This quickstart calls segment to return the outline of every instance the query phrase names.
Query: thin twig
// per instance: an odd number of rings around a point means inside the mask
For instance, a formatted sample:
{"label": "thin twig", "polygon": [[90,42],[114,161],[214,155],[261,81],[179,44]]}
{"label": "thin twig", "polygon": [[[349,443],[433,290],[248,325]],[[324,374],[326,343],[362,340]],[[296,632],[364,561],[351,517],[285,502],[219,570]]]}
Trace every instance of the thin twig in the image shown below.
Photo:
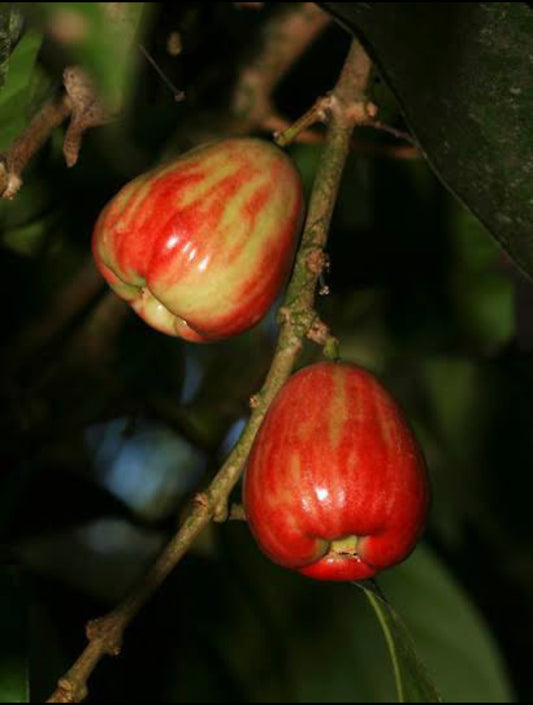
{"label": "thin twig", "polygon": [[175,102],[179,102],[185,99],[185,92],[177,88],[153,58],[146,48],[141,44],[139,44],[139,49],[167,87],[169,88],[173,95]]}
{"label": "thin twig", "polygon": [[274,139],[277,144],[282,147],[287,145],[294,141],[301,133],[306,131],[318,122],[326,122],[329,110],[331,106],[331,96],[325,96],[318,99],[310,109],[294,123],[282,131],[274,132]]}
{"label": "thin twig", "polygon": [[64,95],[59,100],[51,101],[45,104],[33,119],[25,131],[18,137],[0,163],[0,195],[5,199],[11,199],[16,195],[22,184],[22,172],[30,160],[44,144],[53,130],[60,125],[71,112],[72,104],[68,96]]}
{"label": "thin twig", "polygon": [[410,145],[398,145],[386,144],[370,143],[359,140],[352,142],[351,148],[358,156],[366,156],[374,158],[387,158],[399,160],[422,160],[422,154],[418,148]]}
{"label": "thin twig", "polygon": [[419,146],[414,136],[407,132],[389,125],[378,120],[373,119],[361,124],[362,127],[368,127],[388,133],[399,139],[407,141],[411,145],[418,148]]}
{"label": "thin twig", "polygon": [[271,367],[248,422],[236,446],[205,492],[197,496],[193,509],[177,533],[163,551],[146,577],[114,611],[88,625],[87,632],[89,643],[79,658],[59,682],[58,687],[47,702],[78,702],[86,697],[88,679],[103,656],[107,654],[117,655],[120,651],[124,631],[145,603],[171,572],[201,532],[211,520],[225,520],[228,516],[228,497],[241,475],[253,441],[271,401],[290,375],[306,335],[316,318],[313,308],[315,291],[320,272],[318,268],[308,266],[310,253],[323,250],[326,240],[345,162],[349,151],[350,139],[354,123],[347,115],[349,106],[354,99],[362,99],[366,88],[371,65],[368,57],[358,43],[354,42],[351,48],[332,96],[331,120],[311,196],[307,218],[293,273],[280,314],[281,329]]}

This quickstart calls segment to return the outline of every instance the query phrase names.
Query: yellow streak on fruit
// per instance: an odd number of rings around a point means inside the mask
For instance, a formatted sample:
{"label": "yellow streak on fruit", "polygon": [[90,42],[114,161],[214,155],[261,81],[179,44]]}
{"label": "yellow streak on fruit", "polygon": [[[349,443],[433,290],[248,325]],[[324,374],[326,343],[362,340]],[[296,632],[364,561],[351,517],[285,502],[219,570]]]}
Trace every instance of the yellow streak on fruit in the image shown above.
{"label": "yellow streak on fruit", "polygon": [[[233,261],[224,265],[220,262],[212,269],[209,279],[198,270],[198,263],[202,258],[201,253],[196,257],[188,273],[175,285],[166,300],[169,307],[184,318],[212,308],[213,297],[225,292],[220,304],[226,306],[230,305],[242,295],[238,285],[242,280],[242,271],[252,271],[265,244],[275,238],[280,216],[284,216],[294,208],[295,193],[288,204],[284,204],[287,194],[274,193],[254,223],[254,238],[247,237],[248,223],[242,217],[241,209],[255,191],[268,183],[269,179],[268,175],[258,175],[240,189],[224,210],[218,229],[221,241],[220,252],[231,252],[231,248],[244,241],[243,249]],[[224,170],[230,175],[235,172],[235,167],[224,165]],[[208,208],[210,199],[208,193],[202,208]],[[198,277],[203,282],[201,287],[193,286]],[[220,167],[217,167],[217,181],[221,179]],[[226,293],[230,291],[230,301]]]}
{"label": "yellow streak on fruit", "polygon": [[215,186],[228,177],[232,176],[238,168],[238,163],[231,162],[225,155],[217,154],[202,156],[197,166],[195,163],[196,159],[194,155],[179,161],[174,166],[174,168],[182,168],[189,163],[191,176],[199,172],[202,176],[202,179],[191,187],[176,191],[175,196],[174,205],[178,210],[186,207],[195,202],[205,207],[206,198]]}
{"label": "yellow streak on fruit", "polygon": [[345,384],[345,377],[341,368],[335,370],[333,377],[333,391],[329,414],[329,437],[332,449],[336,449],[340,442],[344,425],[346,412],[346,406],[348,402]]}
{"label": "yellow streak on fruit", "polygon": [[[293,487],[300,487],[302,482],[301,462],[299,454],[295,453],[290,456],[289,467],[289,475],[291,479],[291,484],[285,483],[286,487],[285,487],[282,499],[283,503],[290,507],[294,502]],[[304,502],[304,496],[302,493],[299,498]]]}

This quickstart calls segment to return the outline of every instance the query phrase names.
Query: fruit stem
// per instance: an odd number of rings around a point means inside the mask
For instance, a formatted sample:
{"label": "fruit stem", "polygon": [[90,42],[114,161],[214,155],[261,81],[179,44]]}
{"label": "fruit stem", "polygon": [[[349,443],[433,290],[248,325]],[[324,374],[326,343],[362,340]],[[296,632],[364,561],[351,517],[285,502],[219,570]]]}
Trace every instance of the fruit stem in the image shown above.
{"label": "fruit stem", "polygon": [[329,336],[324,345],[323,350],[324,356],[328,359],[336,362],[340,360],[340,352],[339,343],[338,339],[332,336]]}
{"label": "fruit stem", "polygon": [[300,133],[319,122],[326,122],[329,111],[331,107],[331,96],[325,96],[318,99],[310,109],[288,128],[282,131],[274,133],[274,140],[280,147],[284,147],[293,142]]}

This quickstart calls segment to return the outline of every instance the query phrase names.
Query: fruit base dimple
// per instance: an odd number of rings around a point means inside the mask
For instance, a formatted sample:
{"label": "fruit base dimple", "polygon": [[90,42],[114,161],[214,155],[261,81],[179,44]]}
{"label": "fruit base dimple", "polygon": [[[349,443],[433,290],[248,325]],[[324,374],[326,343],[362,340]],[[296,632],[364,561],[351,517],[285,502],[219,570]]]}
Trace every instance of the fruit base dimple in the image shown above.
{"label": "fruit base dimple", "polygon": [[358,581],[370,578],[375,574],[376,569],[362,560],[358,552],[358,548],[363,537],[355,535],[349,535],[331,541],[321,540],[322,551],[313,562],[298,569],[301,574],[314,579],[333,581]]}
{"label": "fruit base dimple", "polygon": [[360,539],[360,537],[354,535],[350,535],[330,542],[328,557],[333,557],[337,556],[341,557],[358,556],[358,546]]}

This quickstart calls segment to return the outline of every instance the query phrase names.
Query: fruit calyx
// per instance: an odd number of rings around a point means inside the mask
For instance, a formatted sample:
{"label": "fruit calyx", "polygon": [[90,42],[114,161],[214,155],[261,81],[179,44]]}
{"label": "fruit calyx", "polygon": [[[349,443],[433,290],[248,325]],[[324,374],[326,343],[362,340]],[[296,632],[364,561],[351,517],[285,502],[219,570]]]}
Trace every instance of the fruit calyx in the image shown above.
{"label": "fruit calyx", "polygon": [[332,558],[339,557],[339,558],[358,557],[358,545],[361,537],[354,535],[349,535],[336,540],[330,541],[328,553],[325,555]]}

